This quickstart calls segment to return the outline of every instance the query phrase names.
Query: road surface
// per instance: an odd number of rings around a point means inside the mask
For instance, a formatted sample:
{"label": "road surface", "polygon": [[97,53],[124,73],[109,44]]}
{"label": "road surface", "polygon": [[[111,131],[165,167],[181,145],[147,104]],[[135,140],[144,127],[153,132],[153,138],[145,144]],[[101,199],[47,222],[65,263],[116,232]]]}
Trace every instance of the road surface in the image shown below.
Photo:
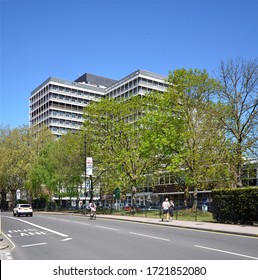
{"label": "road surface", "polygon": [[16,260],[134,260],[254,260],[258,260],[258,239],[254,237],[240,236],[220,233],[206,232],[179,228],[122,221],[102,219],[91,220],[86,216],[42,214],[35,212],[33,217],[13,217],[11,212],[2,213],[2,231],[14,245],[12,252],[12,258]]}

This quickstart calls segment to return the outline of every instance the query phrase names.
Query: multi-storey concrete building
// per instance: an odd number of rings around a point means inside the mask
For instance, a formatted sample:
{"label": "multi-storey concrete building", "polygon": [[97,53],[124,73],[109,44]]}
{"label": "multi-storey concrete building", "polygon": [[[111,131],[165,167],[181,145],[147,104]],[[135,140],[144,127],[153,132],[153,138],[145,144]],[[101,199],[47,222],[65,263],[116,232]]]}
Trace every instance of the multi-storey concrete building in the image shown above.
{"label": "multi-storey concrete building", "polygon": [[142,95],[153,90],[165,91],[166,87],[166,77],[142,70],[138,70],[119,81],[86,73],[74,81],[68,81],[57,78],[49,78],[34,90],[32,91],[30,99],[30,125],[39,127],[44,124],[48,126],[54,135],[59,136],[68,131],[74,132],[80,128],[83,122],[83,108],[92,100],[97,101],[101,98],[105,97],[112,98],[128,98],[134,95]]}

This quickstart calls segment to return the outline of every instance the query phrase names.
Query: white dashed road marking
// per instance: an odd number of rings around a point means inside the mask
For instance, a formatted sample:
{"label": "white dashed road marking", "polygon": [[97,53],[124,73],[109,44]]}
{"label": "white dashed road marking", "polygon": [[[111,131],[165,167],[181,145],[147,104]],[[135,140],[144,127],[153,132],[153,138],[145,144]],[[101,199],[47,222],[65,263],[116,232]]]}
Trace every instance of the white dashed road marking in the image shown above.
{"label": "white dashed road marking", "polygon": [[112,228],[101,226],[95,226],[99,228],[106,229],[116,231],[120,231],[118,229]]}
{"label": "white dashed road marking", "polygon": [[150,238],[161,240],[166,241],[170,241],[170,239],[163,238],[159,237],[153,236],[142,234],[131,232],[129,233],[131,234],[145,237]]}
{"label": "white dashed road marking", "polygon": [[35,244],[30,244],[20,246],[24,248],[25,247],[31,247],[44,245],[48,244],[46,243],[37,243]]}
{"label": "white dashed road marking", "polygon": [[254,257],[246,255],[236,253],[228,251],[226,251],[218,249],[206,247],[197,245],[195,245],[195,247],[208,250],[220,252],[233,255],[239,256],[252,259],[258,260],[258,258],[256,257]]}

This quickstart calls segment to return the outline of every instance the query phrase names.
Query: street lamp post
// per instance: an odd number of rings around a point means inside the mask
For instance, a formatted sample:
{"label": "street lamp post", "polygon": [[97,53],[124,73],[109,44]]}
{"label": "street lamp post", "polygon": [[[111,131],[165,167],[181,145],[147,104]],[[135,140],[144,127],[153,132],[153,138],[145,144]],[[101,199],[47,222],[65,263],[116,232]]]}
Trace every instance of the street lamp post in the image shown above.
{"label": "street lamp post", "polygon": [[86,209],[87,211],[86,206],[87,190],[87,170],[86,155],[86,138],[85,136],[84,147],[84,171],[85,171],[84,174],[84,178],[85,190],[84,195],[85,193],[85,216],[86,214]]}
{"label": "street lamp post", "polygon": [[94,176],[90,175],[90,196],[91,202],[93,199],[93,177]]}
{"label": "street lamp post", "polygon": [[[89,180],[90,186],[89,190],[90,192],[90,199],[92,202],[93,198],[93,178],[92,174],[93,162],[92,157],[87,157],[86,144],[86,136],[85,134],[84,145],[85,150],[84,153],[85,171],[84,177],[85,183],[85,203],[86,205],[87,189],[87,176],[89,176]],[[86,206],[85,208],[85,215],[86,213]]]}

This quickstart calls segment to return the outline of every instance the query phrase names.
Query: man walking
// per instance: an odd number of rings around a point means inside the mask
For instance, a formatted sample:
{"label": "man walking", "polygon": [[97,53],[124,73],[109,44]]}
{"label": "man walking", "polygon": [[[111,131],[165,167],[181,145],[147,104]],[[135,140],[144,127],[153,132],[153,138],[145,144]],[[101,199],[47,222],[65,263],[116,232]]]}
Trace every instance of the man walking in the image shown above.
{"label": "man walking", "polygon": [[166,218],[168,222],[169,220],[169,212],[168,212],[170,204],[168,200],[168,199],[167,197],[163,203],[162,202],[163,213],[162,222],[165,215]]}

